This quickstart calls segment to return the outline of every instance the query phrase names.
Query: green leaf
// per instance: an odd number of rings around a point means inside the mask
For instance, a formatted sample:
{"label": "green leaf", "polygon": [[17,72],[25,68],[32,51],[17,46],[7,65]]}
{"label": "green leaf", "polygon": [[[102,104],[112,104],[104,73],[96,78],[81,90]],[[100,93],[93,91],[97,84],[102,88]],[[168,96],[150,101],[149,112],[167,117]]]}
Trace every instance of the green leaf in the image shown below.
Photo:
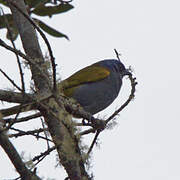
{"label": "green leaf", "polygon": [[45,4],[51,1],[49,0],[26,0],[26,4],[28,4],[30,8],[34,8],[39,6],[40,5]]}
{"label": "green leaf", "polygon": [[[1,16],[0,17],[0,29],[7,28],[8,25],[9,27],[10,32],[11,30],[12,40],[15,40],[17,37],[18,36],[18,32],[13,20],[13,18],[11,14],[5,14]],[[8,32],[8,28],[7,30],[6,36],[10,41],[10,36]],[[6,24],[7,23],[9,24]]]}
{"label": "green leaf", "polygon": [[13,26],[14,26],[13,18],[11,14],[6,14],[1,16],[0,17],[0,29],[5,28],[7,27],[6,23],[6,19],[7,20],[10,27]]}
{"label": "green leaf", "polygon": [[6,2],[4,0],[0,0],[0,4],[3,4],[4,6],[8,6]]}
{"label": "green leaf", "polygon": [[37,23],[40,28],[50,35],[54,36],[55,37],[63,37],[67,39],[68,40],[69,40],[68,36],[58,31],[47,25],[43,22],[37,19],[34,19],[36,23]]}
{"label": "green leaf", "polygon": [[32,11],[32,13],[33,13],[40,16],[50,16],[50,17],[55,14],[63,13],[72,9],[73,8],[74,8],[71,4],[65,3],[67,4],[61,4],[57,6],[43,6],[45,5],[39,6]]}

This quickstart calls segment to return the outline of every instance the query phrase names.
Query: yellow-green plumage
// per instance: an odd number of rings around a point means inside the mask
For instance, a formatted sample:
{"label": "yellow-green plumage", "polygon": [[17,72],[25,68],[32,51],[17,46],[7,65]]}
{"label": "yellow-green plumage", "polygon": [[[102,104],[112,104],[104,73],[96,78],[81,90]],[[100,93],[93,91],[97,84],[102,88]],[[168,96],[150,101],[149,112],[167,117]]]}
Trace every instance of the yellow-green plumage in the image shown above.
{"label": "yellow-green plumage", "polygon": [[110,74],[109,70],[105,68],[100,66],[96,63],[92,65],[82,69],[71,76],[63,81],[62,83],[63,83],[64,94],[69,97],[72,97],[72,95],[75,89],[82,84],[94,82],[96,82],[106,78]]}
{"label": "yellow-green plumage", "polygon": [[[84,68],[58,84],[58,88],[62,93],[62,90],[67,97],[71,97],[77,101],[84,109],[86,111],[92,114],[96,114],[110,105],[114,101],[118,94],[122,85],[122,79],[125,75],[129,75],[130,73],[125,67],[119,60],[111,59],[103,60]],[[0,110],[0,116],[8,116],[19,112],[23,112],[35,109],[37,109],[37,105],[35,102],[30,104],[26,104],[21,106],[16,106],[11,108]]]}

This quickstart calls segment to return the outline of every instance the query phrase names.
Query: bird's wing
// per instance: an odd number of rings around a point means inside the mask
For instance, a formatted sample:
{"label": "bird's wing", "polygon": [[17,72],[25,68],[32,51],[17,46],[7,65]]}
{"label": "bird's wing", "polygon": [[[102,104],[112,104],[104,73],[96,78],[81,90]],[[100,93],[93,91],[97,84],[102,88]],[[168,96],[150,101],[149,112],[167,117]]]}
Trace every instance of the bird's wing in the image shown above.
{"label": "bird's wing", "polygon": [[99,66],[96,64],[86,67],[83,69],[77,72],[65,80],[64,79],[65,83],[65,87],[64,88],[66,89],[78,86],[82,84],[93,82],[96,82],[101,80],[107,77],[108,75],[109,77],[110,72],[109,70],[103,67]]}

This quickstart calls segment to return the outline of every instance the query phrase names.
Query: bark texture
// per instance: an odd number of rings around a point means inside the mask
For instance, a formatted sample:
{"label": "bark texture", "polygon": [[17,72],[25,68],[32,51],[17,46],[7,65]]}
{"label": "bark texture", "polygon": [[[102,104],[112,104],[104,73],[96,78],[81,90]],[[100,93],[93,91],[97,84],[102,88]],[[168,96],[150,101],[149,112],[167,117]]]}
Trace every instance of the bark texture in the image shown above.
{"label": "bark texture", "polygon": [[[71,120],[71,116],[67,113],[64,107],[63,102],[57,102],[56,98],[52,98],[40,104],[38,108],[45,120],[54,143],[56,145],[59,158],[60,162],[64,167],[68,175],[69,179],[74,180],[86,180],[91,179],[86,171],[83,159],[80,148],[78,144],[79,140],[74,134],[74,128]],[[52,92],[51,83],[48,72],[38,41],[36,33],[34,28],[27,18],[14,6],[10,2],[15,3],[21,10],[23,12],[28,15],[25,4],[23,0],[8,0],[13,15],[14,21],[17,26],[21,39],[25,53],[32,59],[33,63],[29,63],[36,90],[41,95],[48,93],[49,94],[54,93],[54,97],[58,97],[58,92]],[[8,93],[10,98],[9,102],[17,102],[21,103],[21,101],[24,96],[18,93]],[[29,171],[24,171],[22,172],[18,171],[22,177],[24,172],[28,174],[30,173],[31,178],[27,179],[31,180],[34,178]],[[1,139],[5,138],[4,134],[1,134]],[[29,101],[28,97],[25,101]],[[13,162],[14,166],[16,164]]]}

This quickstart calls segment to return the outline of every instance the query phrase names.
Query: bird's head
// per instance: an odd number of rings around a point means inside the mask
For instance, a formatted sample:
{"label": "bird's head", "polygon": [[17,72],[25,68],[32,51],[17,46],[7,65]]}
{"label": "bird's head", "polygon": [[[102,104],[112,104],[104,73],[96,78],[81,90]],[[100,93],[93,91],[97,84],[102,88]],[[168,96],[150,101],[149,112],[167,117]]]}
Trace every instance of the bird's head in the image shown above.
{"label": "bird's head", "polygon": [[122,78],[127,75],[130,76],[128,75],[132,75],[130,71],[128,70],[130,69],[126,69],[124,65],[120,60],[112,59],[106,59],[108,60],[104,60],[99,62],[101,66],[106,67],[104,68],[110,69],[110,70],[119,74],[120,74],[121,79]]}

